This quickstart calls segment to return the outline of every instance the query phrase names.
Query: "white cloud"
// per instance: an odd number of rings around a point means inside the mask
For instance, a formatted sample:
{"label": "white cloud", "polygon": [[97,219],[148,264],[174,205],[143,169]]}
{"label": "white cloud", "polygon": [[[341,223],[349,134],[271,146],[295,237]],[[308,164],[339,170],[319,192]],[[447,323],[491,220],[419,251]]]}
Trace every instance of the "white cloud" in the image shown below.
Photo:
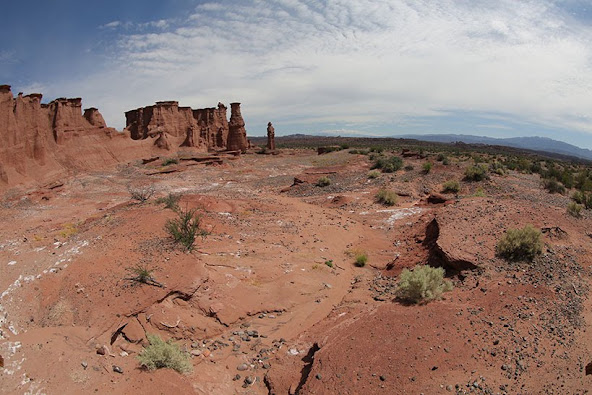
{"label": "white cloud", "polygon": [[114,21],[101,25],[100,28],[107,29],[114,29],[122,25],[122,22],[117,20],[115,21]]}
{"label": "white cloud", "polygon": [[[79,85],[86,101],[91,96],[95,105],[99,105],[109,123],[122,127],[124,111],[162,99],[173,99],[194,107],[214,106],[217,101],[243,101],[245,117],[257,125],[270,119],[279,125],[283,122],[297,124],[338,122],[392,124],[409,117],[427,117],[453,111],[495,112],[543,124],[592,132],[592,120],[587,117],[592,99],[592,28],[573,19],[551,0],[529,0],[518,2],[511,0],[462,2],[451,0],[420,2],[409,0],[272,0],[246,1],[202,4],[183,21],[156,20],[150,23],[157,31],[144,32],[141,28],[121,38],[116,55],[102,74],[93,75]],[[115,21],[103,26],[115,28],[122,22]]]}

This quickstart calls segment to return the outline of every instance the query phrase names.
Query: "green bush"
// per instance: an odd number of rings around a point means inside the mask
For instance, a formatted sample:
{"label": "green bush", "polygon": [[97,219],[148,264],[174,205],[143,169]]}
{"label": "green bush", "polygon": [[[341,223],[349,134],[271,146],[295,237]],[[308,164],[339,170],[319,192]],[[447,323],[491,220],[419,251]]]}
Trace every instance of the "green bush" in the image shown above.
{"label": "green bush", "polygon": [[496,251],[497,255],[508,260],[514,261],[521,260],[532,260],[537,255],[541,253],[543,245],[541,238],[541,234],[540,230],[536,229],[531,225],[527,225],[521,229],[508,229],[506,233],[501,239],[496,246]]}
{"label": "green bush", "polygon": [[137,358],[142,366],[149,370],[153,370],[163,368],[169,368],[175,370],[180,373],[188,373],[192,371],[193,367],[188,353],[181,351],[180,346],[170,341],[164,342],[158,335],[148,334],[147,337],[150,344],[141,351]]}
{"label": "green bush", "polygon": [[149,284],[155,281],[152,275],[154,270],[145,265],[137,264],[136,266],[127,268],[127,270],[134,276],[127,279],[145,284]]}
{"label": "green bush", "polygon": [[397,205],[398,197],[393,191],[387,190],[383,188],[379,190],[376,196],[376,201],[385,205],[390,206],[394,206],[396,203]]}
{"label": "green bush", "polygon": [[582,205],[579,204],[575,202],[570,202],[567,207],[567,212],[572,216],[576,217],[576,218],[581,216]]}
{"label": "green bush", "polygon": [[436,160],[440,162],[442,162],[445,158],[446,160],[446,156],[443,153],[439,153],[437,156]]}
{"label": "green bush", "polygon": [[328,186],[331,184],[331,180],[328,177],[324,176],[320,178],[319,178],[316,184],[317,186],[322,187]]}
{"label": "green bush", "polygon": [[433,165],[431,162],[427,162],[423,164],[422,170],[424,174],[426,174],[430,173],[431,169],[432,169]]}
{"label": "green bush", "polygon": [[448,166],[450,163],[449,159],[446,157],[442,160],[442,164],[446,166]]}
{"label": "green bush", "polygon": [[411,271],[405,268],[401,273],[396,292],[398,298],[407,302],[414,303],[427,302],[441,298],[443,293],[452,290],[452,283],[448,280],[444,279],[445,272],[443,268],[434,268],[427,265],[418,265]]}
{"label": "green bush", "polygon": [[162,166],[167,166],[173,164],[178,164],[178,159],[174,158],[167,158],[162,162]]}
{"label": "green bush", "polygon": [[386,173],[392,173],[402,168],[403,164],[402,159],[396,156],[392,156],[387,158],[385,157],[380,157],[376,158],[371,168],[372,169],[380,169]]}
{"label": "green bush", "polygon": [[197,236],[205,237],[210,233],[200,228],[201,218],[197,213],[197,209],[186,210],[178,209],[176,212],[178,217],[167,221],[165,225],[165,229],[172,237],[175,241],[183,245],[187,251],[192,251],[194,243]]}
{"label": "green bush", "polygon": [[468,181],[482,181],[488,178],[487,172],[487,168],[485,166],[481,165],[477,165],[475,166],[471,166],[466,169],[464,175],[465,180]]}
{"label": "green bush", "polygon": [[165,204],[165,208],[176,210],[178,206],[178,203],[182,195],[178,194],[169,193],[166,197],[162,197],[157,199],[156,202],[159,204]]}
{"label": "green bush", "polygon": [[460,185],[459,181],[455,180],[449,180],[449,181],[444,182],[442,192],[445,193],[458,193],[460,190]]}
{"label": "green bush", "polygon": [[564,194],[566,190],[565,186],[563,185],[555,179],[547,179],[543,181],[543,185],[546,190],[550,193],[555,193]]}
{"label": "green bush", "polygon": [[354,264],[358,267],[363,267],[366,265],[368,258],[366,253],[364,252],[360,252],[356,254]]}
{"label": "green bush", "polygon": [[380,176],[380,172],[376,171],[377,170],[373,170],[368,173],[368,178],[371,179],[375,179],[379,177]]}

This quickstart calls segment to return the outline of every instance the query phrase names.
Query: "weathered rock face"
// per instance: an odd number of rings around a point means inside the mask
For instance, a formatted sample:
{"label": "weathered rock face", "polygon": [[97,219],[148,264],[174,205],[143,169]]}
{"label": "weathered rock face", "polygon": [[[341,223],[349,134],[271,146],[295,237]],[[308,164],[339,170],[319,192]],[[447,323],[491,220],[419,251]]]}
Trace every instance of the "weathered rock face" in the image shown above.
{"label": "weathered rock face", "polygon": [[275,130],[271,122],[268,122],[267,133],[267,148],[270,150],[275,150]]}
{"label": "weathered rock face", "polygon": [[102,115],[95,108],[88,109],[83,117],[81,106],[81,98],[72,99],[60,98],[46,104],[41,103],[42,95],[37,93],[26,95],[19,93],[15,99],[9,85],[0,85],[0,180],[8,184],[11,171],[22,176],[29,175],[28,168],[47,165],[48,155],[56,151],[58,147],[78,136],[86,136],[99,134],[108,135],[116,129],[106,128]]}
{"label": "weathered rock face", "polygon": [[140,108],[126,112],[126,129],[130,132],[131,138],[137,140],[144,139],[161,134],[158,138],[170,139],[174,144],[176,139],[180,141],[176,144],[184,147],[195,147],[205,149],[226,149],[228,144],[229,128],[227,117],[227,107],[219,102],[217,107],[198,109],[192,109],[188,107],[179,107],[177,101],[163,101],[151,106]]}
{"label": "weathered rock face", "polygon": [[244,151],[248,148],[248,144],[245,127],[245,123],[242,117],[240,109],[240,103],[231,103],[231,115],[229,123],[229,129],[227,149],[233,151]]}

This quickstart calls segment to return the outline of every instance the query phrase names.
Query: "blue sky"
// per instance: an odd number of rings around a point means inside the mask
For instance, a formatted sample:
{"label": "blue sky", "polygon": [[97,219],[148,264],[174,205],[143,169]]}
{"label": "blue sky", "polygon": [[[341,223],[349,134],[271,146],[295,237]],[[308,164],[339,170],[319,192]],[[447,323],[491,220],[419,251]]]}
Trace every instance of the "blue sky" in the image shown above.
{"label": "blue sky", "polygon": [[59,97],[83,97],[83,107],[98,107],[111,127],[124,128],[124,112],[160,100],[178,100],[182,105],[200,108],[241,101],[249,135],[263,135],[268,121],[274,122],[276,134],[307,133],[384,136],[414,133],[457,133],[504,137],[542,135],[592,149],[592,5],[589,0],[439,0],[252,0],[211,2],[195,0],[108,0],[94,1],[55,0],[49,1],[5,2],[0,33],[0,83],[12,84],[14,93],[42,92],[46,101]]}

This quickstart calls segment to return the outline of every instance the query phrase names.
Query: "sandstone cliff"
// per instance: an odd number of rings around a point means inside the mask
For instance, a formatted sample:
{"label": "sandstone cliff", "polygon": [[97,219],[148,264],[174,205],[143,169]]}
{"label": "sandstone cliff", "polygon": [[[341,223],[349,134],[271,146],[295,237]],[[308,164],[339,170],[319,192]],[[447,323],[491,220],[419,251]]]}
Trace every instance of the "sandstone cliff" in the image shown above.
{"label": "sandstone cliff", "polygon": [[158,137],[155,142],[162,147],[163,140],[170,142],[165,146],[174,147],[194,147],[203,150],[239,150],[244,151],[247,147],[246,132],[244,128],[244,121],[240,113],[240,103],[232,103],[232,112],[230,123],[227,119],[227,107],[219,102],[217,107],[198,109],[192,109],[188,107],[180,107],[176,101],[160,101],[154,105],[140,108],[126,112],[126,128],[134,140],[142,140],[151,137]]}
{"label": "sandstone cliff", "polygon": [[128,146],[129,138],[113,129],[106,127],[103,117],[96,108],[89,108],[82,113],[82,102],[80,98],[69,99],[59,98],[47,104],[41,104],[42,95],[37,93],[26,95],[20,93],[14,98],[9,85],[0,85],[0,187],[4,187],[34,181],[43,182],[57,178],[73,171],[99,169],[134,155],[145,149],[146,144],[139,144],[137,148]]}

